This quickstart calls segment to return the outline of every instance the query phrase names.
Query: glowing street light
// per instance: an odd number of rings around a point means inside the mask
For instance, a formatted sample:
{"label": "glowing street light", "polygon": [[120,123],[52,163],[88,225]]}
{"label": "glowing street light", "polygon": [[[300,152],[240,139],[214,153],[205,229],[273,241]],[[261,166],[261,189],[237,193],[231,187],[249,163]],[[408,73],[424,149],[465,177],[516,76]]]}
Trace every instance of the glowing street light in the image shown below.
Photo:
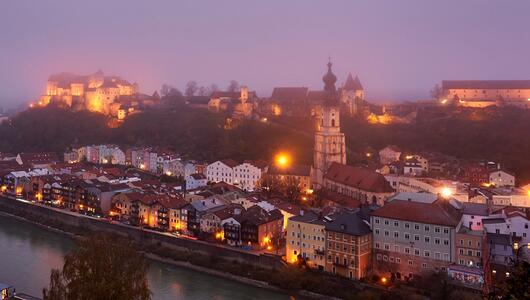
{"label": "glowing street light", "polygon": [[288,166],[290,159],[288,155],[283,153],[281,153],[277,155],[275,160],[277,165],[282,168],[284,168]]}
{"label": "glowing street light", "polygon": [[382,277],[381,279],[381,283],[384,284],[388,283],[387,282],[387,278],[386,277]]}
{"label": "glowing street light", "polygon": [[443,187],[441,190],[441,196],[445,198],[448,198],[452,196],[453,194],[453,193],[451,189],[447,187]]}

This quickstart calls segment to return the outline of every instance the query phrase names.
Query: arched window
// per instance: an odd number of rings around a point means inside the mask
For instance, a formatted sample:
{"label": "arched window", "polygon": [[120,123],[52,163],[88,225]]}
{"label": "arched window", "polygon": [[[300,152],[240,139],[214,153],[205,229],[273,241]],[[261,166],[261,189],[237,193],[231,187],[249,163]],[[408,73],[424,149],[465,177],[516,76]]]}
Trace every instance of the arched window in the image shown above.
{"label": "arched window", "polygon": [[333,118],[331,121],[331,126],[334,127],[335,127],[335,121]]}

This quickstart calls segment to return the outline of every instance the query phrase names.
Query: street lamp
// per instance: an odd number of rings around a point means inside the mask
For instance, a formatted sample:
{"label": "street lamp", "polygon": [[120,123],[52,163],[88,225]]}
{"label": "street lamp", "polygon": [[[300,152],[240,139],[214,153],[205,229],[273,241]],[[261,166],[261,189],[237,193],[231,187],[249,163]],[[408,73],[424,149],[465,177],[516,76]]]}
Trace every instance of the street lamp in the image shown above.
{"label": "street lamp", "polygon": [[284,168],[288,166],[290,162],[290,158],[288,154],[284,153],[278,153],[280,154],[276,155],[275,161],[277,166],[281,168]]}

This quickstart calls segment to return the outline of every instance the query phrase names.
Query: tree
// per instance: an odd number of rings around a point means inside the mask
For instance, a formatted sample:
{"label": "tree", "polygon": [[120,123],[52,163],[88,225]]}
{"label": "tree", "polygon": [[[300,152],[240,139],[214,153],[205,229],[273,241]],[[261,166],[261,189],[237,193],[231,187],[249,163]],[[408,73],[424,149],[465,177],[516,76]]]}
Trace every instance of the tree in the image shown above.
{"label": "tree", "polygon": [[431,89],[430,94],[432,98],[437,100],[441,98],[443,94],[442,88],[441,88],[439,84],[437,84]]}
{"label": "tree", "polygon": [[99,233],[88,237],[79,241],[77,247],[65,256],[64,264],[62,270],[53,269],[50,278],[50,287],[43,290],[44,300],[73,300],[77,299],[96,300],[102,299],[124,300],[128,299],[139,300],[151,299],[151,293],[149,289],[146,275],[148,268],[147,262],[141,253],[135,250],[132,243],[127,239],[115,235]]}
{"label": "tree", "polygon": [[232,92],[236,92],[239,88],[239,83],[235,80],[231,80],[229,83],[228,88],[227,86],[227,91]]}
{"label": "tree", "polygon": [[201,96],[206,96],[208,93],[208,89],[206,87],[202,86],[198,88],[198,95]]}
{"label": "tree", "polygon": [[186,85],[185,91],[185,95],[188,97],[190,97],[194,96],[198,89],[198,85],[196,81],[189,81]]}
{"label": "tree", "polygon": [[163,84],[160,90],[160,93],[162,97],[164,97],[168,95],[170,89],[173,88],[172,86],[167,84]]}
{"label": "tree", "polygon": [[503,291],[502,299],[505,300],[530,299],[530,262],[522,261],[517,264],[506,281]]}

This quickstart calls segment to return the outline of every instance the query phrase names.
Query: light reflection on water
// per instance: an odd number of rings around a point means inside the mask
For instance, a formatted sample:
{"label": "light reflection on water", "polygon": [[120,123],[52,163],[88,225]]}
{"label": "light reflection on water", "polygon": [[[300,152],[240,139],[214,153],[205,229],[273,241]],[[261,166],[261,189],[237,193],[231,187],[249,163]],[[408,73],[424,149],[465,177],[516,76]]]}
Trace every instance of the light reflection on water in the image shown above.
{"label": "light reflection on water", "polygon": [[[34,225],[13,218],[0,215],[0,282],[14,285],[19,292],[23,292],[41,297],[43,287],[48,285],[50,270],[54,268],[61,268],[64,254],[74,245],[73,241],[66,236],[46,230]],[[173,299],[182,300],[195,299],[200,300],[212,299],[216,300],[277,299],[289,299],[288,296],[257,288],[221,278],[197,272],[184,268],[180,268],[151,260],[148,277],[154,300],[166,300]]]}

